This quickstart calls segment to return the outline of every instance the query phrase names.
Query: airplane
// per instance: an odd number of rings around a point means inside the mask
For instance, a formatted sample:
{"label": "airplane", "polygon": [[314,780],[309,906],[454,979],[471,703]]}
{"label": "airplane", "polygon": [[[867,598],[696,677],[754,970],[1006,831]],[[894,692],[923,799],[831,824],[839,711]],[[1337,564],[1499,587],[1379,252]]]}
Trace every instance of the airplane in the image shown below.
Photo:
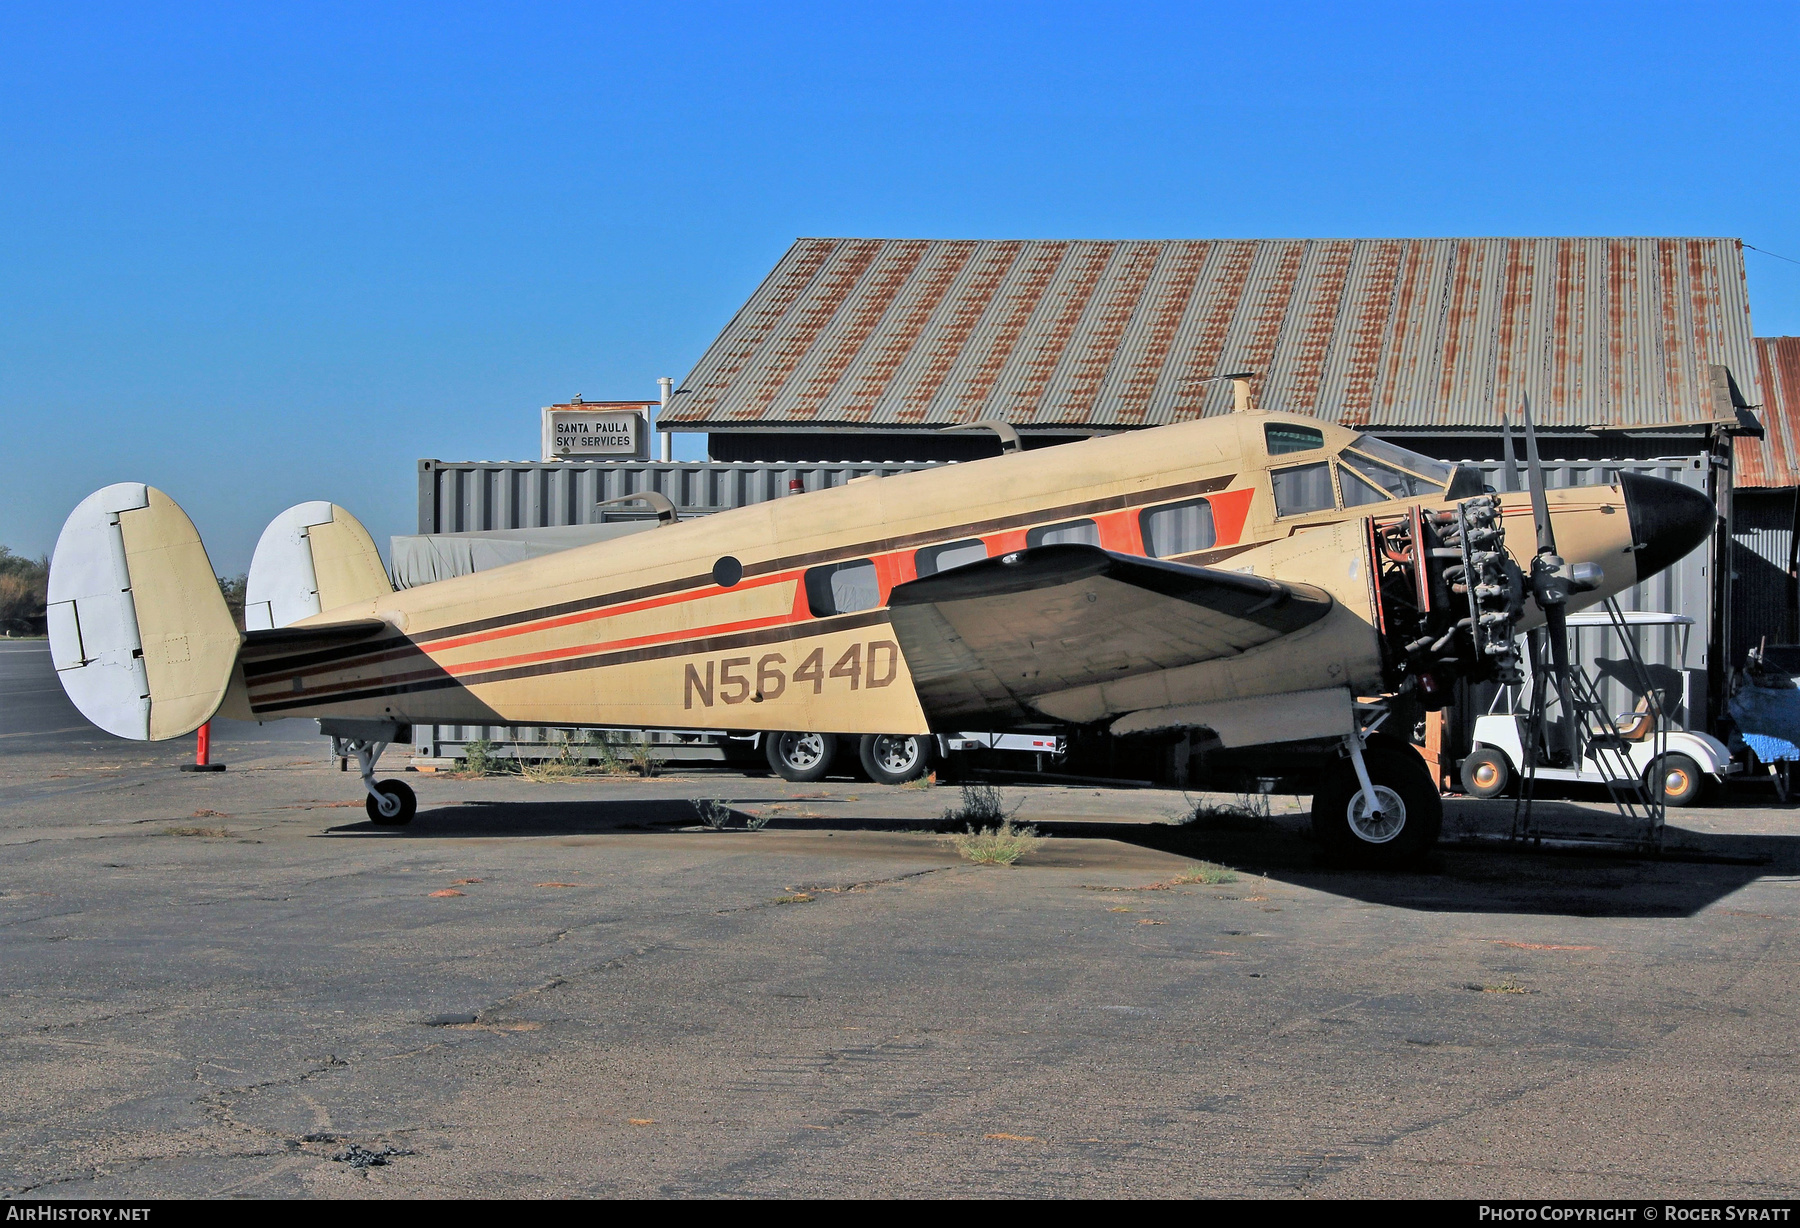
{"label": "airplane", "polygon": [[247,721],[310,717],[358,758],[372,823],[409,823],[417,800],[403,781],[374,779],[379,754],[414,723],[727,730],[762,733],[771,767],[791,781],[823,777],[841,738],[854,737],[874,779],[895,783],[924,769],[936,732],[977,728],[1087,728],[1119,735],[1196,732],[1226,748],[1275,746],[1316,767],[1312,825],[1332,855],[1370,865],[1407,865],[1433,846],[1442,817],[1436,786],[1410,741],[1380,728],[1399,701],[1440,708],[1457,678],[1517,680],[1518,634],[1629,588],[1707,540],[1716,516],[1706,497],[1677,483],[1621,471],[1612,485],[1545,490],[1527,405],[1530,493],[1487,491],[1479,475],[1319,418],[1257,409],[1241,376],[1234,413],[1026,452],[1003,423],[1001,456],[851,483],[682,521],[671,507],[645,532],[395,592],[368,531],[337,504],[304,503],[279,515],[260,540],[248,580],[247,632],[235,628],[193,523],[157,488],[126,482],[96,491],[73,510],[56,545],[49,582],[49,638],[60,682],[89,721],[124,738],[159,740],[187,734],[215,715]]}

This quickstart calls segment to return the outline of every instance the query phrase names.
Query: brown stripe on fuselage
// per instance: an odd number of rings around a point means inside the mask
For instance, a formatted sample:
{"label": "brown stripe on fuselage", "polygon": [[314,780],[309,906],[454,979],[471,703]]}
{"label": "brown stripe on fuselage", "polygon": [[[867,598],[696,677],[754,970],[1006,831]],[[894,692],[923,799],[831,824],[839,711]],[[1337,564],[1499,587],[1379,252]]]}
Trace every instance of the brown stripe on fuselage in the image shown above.
{"label": "brown stripe on fuselage", "polygon": [[326,702],[342,702],[458,686],[470,687],[546,675],[690,655],[718,653],[737,648],[756,646],[888,623],[888,613],[885,608],[749,632],[703,638],[520,666],[460,677],[438,676],[410,673],[315,688],[282,703],[250,701],[252,712],[263,713],[303,708]]}

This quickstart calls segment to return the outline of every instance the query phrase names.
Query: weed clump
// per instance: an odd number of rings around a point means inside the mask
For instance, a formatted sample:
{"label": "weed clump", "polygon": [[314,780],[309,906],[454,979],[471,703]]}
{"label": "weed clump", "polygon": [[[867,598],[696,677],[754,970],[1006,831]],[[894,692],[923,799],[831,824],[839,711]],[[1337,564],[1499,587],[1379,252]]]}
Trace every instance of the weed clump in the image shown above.
{"label": "weed clump", "polygon": [[917,790],[926,790],[934,787],[938,784],[936,772],[929,772],[905,782],[899,787]]}
{"label": "weed clump", "polygon": [[663,765],[663,756],[646,739],[633,743],[630,748],[630,768],[642,777],[647,778],[659,775]]}
{"label": "weed clump", "polygon": [[702,823],[713,831],[724,831],[730,829],[734,817],[742,817],[744,831],[758,831],[765,827],[772,816],[768,814],[743,813],[735,812],[723,799],[695,798],[693,804]]}
{"label": "weed clump", "polygon": [[1213,862],[1203,860],[1196,862],[1191,869],[1169,881],[1174,885],[1185,885],[1190,884],[1217,885],[1239,882],[1239,876],[1229,867]]}
{"label": "weed clump", "polygon": [[1195,803],[1189,813],[1179,819],[1181,825],[1207,827],[1223,830],[1248,830],[1262,827],[1270,818],[1271,812],[1269,795],[1265,793],[1239,793],[1228,803]]}
{"label": "weed clump", "polygon": [[496,775],[504,770],[502,759],[495,754],[496,746],[490,739],[482,738],[466,743],[464,749],[465,770],[468,774],[478,776]]}
{"label": "weed clump", "polygon": [[961,856],[977,865],[1012,865],[1044,842],[1033,827],[1016,827],[1009,816],[994,827],[979,829],[971,826],[962,833],[952,833],[950,840]]}
{"label": "weed clump", "polygon": [[1009,821],[1021,803],[1016,803],[1008,810],[1000,790],[990,785],[980,784],[964,784],[961,789],[961,805],[946,809],[942,817],[945,823],[978,826],[985,824],[995,825]]}

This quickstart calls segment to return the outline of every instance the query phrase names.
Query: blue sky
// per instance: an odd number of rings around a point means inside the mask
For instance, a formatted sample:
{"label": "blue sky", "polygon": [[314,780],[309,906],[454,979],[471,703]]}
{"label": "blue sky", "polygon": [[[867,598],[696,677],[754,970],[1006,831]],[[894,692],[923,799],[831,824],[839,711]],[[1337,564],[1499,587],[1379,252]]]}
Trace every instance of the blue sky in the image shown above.
{"label": "blue sky", "polygon": [[[128,478],[159,485],[189,509],[221,571],[242,572],[264,522],[292,502],[329,497],[360,515],[379,539],[413,529],[416,459],[535,458],[539,406],[568,398],[652,398],[657,375],[682,376],[795,236],[808,235],[1109,238],[1630,234],[1732,235],[1800,261],[1800,6],[1191,5],[661,5],[6,6],[0,13],[0,447],[0,543],[47,552],[68,509],[92,488]],[[1746,253],[1756,331],[1800,334],[1800,265]]]}

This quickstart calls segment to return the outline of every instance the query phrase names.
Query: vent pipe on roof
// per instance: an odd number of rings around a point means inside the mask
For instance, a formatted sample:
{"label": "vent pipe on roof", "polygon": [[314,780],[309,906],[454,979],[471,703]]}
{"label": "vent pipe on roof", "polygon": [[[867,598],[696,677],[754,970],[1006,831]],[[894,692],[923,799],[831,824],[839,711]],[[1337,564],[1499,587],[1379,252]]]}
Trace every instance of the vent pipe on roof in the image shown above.
{"label": "vent pipe on roof", "polygon": [[[657,414],[656,427],[662,428],[662,419],[668,408],[672,397],[672,389],[673,381],[671,377],[659,377],[658,382],[660,389],[660,403]],[[672,436],[667,429],[658,429],[659,445],[659,459],[665,463],[672,460]]]}

